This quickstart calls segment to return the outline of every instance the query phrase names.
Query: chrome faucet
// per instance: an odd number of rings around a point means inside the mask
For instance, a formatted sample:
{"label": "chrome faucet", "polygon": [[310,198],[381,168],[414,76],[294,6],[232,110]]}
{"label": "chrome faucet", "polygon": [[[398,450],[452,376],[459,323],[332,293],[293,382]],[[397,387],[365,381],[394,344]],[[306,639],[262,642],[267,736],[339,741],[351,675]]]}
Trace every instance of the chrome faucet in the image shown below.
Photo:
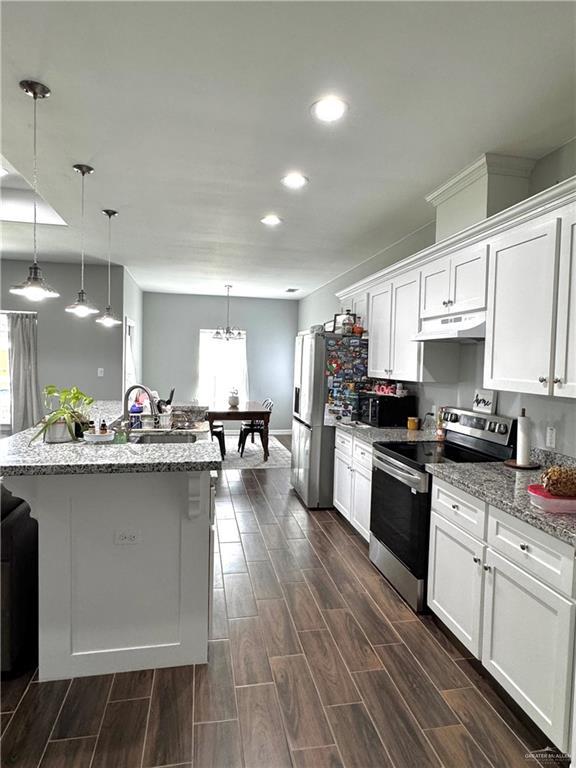
{"label": "chrome faucet", "polygon": [[143,385],[139,384],[134,384],[127,389],[124,395],[123,408],[122,425],[125,429],[129,429],[130,418],[129,407],[128,405],[131,392],[137,389],[142,390],[148,394],[150,403],[151,414],[155,420],[158,415],[158,410],[150,389]]}

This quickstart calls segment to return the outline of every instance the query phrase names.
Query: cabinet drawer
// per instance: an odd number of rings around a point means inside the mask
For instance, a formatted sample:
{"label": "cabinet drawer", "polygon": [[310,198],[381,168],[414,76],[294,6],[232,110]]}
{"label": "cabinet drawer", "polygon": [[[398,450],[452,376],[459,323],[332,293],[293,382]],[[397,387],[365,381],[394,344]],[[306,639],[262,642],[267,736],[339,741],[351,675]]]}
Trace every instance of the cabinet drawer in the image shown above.
{"label": "cabinet drawer", "polygon": [[487,503],[441,480],[435,478],[433,482],[432,497],[432,509],[463,529],[480,539],[485,537],[487,510]]}
{"label": "cabinet drawer", "polygon": [[367,469],[372,470],[372,446],[355,438],[353,446],[353,460]]}
{"label": "cabinet drawer", "polygon": [[512,561],[520,565],[528,572],[570,597],[574,596],[574,551],[571,546],[528,524],[491,505],[489,511],[487,540],[489,545]]}
{"label": "cabinet drawer", "polygon": [[342,430],[336,429],[335,440],[335,448],[340,451],[347,456],[352,456],[353,439],[352,435]]}

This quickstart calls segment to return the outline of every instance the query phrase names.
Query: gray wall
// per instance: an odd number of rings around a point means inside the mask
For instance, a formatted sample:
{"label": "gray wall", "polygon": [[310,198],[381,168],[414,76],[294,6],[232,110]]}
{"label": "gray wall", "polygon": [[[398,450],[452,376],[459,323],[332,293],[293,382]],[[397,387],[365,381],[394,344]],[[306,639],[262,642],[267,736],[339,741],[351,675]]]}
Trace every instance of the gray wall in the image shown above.
{"label": "gray wall", "polygon": [[335,292],[347,287],[395,262],[408,257],[434,243],[436,223],[432,222],[419,230],[408,235],[403,239],[387,247],[368,260],[335,278],[300,301],[299,306],[298,326],[300,330],[306,330],[313,324],[322,323],[332,318],[334,314],[340,311],[341,307],[339,300],[335,297]]}
{"label": "gray wall", "polygon": [[[75,301],[79,289],[80,269],[78,264],[47,263],[42,265],[48,282],[60,292],[60,297],[36,304],[9,293],[10,285],[23,281],[28,271],[28,261],[3,260],[1,267],[2,285],[1,290],[2,310],[36,310],[38,314],[38,358],[40,385],[53,384],[59,387],[75,385],[88,394],[98,399],[117,399],[121,398],[122,378],[122,326],[106,328],[96,324],[92,318],[79,319],[65,312],[65,306]],[[107,270],[105,266],[91,265],[86,267],[85,288],[89,297],[99,308],[104,309],[106,302]],[[123,290],[122,283],[122,267],[112,267],[112,306],[118,317],[122,315]],[[104,377],[98,377],[96,370],[104,367]]]}
{"label": "gray wall", "polygon": [[[216,328],[225,321],[225,297],[152,293],[144,292],[144,341],[143,352],[144,382],[163,395],[167,395],[171,387],[176,387],[176,401],[189,400],[195,396],[198,376],[199,329],[204,328]],[[297,301],[247,298],[232,298],[231,303],[231,322],[247,332],[247,351],[251,400],[262,400],[269,396],[275,403],[270,429],[291,429],[294,339],[297,331]]]}
{"label": "gray wall", "polygon": [[[497,407],[499,413],[514,417],[519,415],[522,407],[526,408],[526,412],[532,422],[532,444],[536,447],[545,447],[545,434],[547,425],[556,427],[556,451],[576,457],[576,403],[573,399],[521,394],[509,392],[499,392]],[[470,408],[475,387],[482,387],[483,373],[484,342],[475,344],[455,345],[456,351],[460,351],[460,366],[458,382],[453,385],[441,385],[423,384],[417,386],[420,403],[420,415],[423,416],[432,406],[453,405]]]}
{"label": "gray wall", "polygon": [[142,361],[143,347],[143,292],[132,277],[128,270],[124,269],[123,297],[124,307],[124,317],[134,322],[135,326],[136,341],[135,348],[135,358],[137,377],[140,381],[143,373]]}
{"label": "gray wall", "polygon": [[576,175],[576,136],[575,138],[539,160],[532,173],[530,182],[530,192],[532,195],[544,190],[572,176]]}

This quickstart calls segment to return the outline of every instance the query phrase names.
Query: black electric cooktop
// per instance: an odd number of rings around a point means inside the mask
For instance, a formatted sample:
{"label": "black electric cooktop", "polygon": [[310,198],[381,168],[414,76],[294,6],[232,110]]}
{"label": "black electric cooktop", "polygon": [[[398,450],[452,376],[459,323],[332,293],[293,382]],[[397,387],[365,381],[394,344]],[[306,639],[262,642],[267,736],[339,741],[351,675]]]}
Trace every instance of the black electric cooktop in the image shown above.
{"label": "black electric cooktop", "polygon": [[421,441],[419,442],[377,442],[373,444],[375,450],[414,468],[423,469],[425,464],[440,463],[463,463],[490,462],[499,461],[496,457],[448,442]]}

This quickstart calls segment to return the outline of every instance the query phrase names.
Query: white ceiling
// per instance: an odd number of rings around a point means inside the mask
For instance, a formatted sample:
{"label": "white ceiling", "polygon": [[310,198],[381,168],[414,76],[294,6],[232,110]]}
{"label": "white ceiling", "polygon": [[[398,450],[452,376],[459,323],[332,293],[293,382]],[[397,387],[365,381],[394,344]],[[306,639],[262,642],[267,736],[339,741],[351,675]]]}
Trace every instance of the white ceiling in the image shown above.
{"label": "white ceiling", "polygon": [[[144,2],[2,2],[2,154],[30,180],[32,103],[17,87],[21,78],[38,78],[52,89],[52,97],[39,105],[40,193],[70,226],[42,226],[39,243],[43,260],[78,260],[80,177],[71,170],[75,162],[91,163],[97,172],[86,180],[88,251],[92,257],[105,257],[107,224],[99,209],[110,206],[121,211],[115,225],[115,261],[127,265],[143,289],[192,293],[222,293],[224,283],[233,283],[235,295],[298,298],[434,218],[423,195],[485,151],[540,158],[574,135],[575,53],[575,4],[559,2],[392,3],[324,2]],[[312,120],[308,107],[325,92],[337,92],[351,104],[343,123],[327,127]],[[30,224],[5,224],[3,241],[5,256],[27,259],[31,245]],[[301,169],[312,181],[306,190],[291,193],[280,186],[279,177],[292,168]],[[258,220],[270,210],[284,218],[283,226],[267,230]],[[298,294],[285,294],[287,287],[301,288]]]}

